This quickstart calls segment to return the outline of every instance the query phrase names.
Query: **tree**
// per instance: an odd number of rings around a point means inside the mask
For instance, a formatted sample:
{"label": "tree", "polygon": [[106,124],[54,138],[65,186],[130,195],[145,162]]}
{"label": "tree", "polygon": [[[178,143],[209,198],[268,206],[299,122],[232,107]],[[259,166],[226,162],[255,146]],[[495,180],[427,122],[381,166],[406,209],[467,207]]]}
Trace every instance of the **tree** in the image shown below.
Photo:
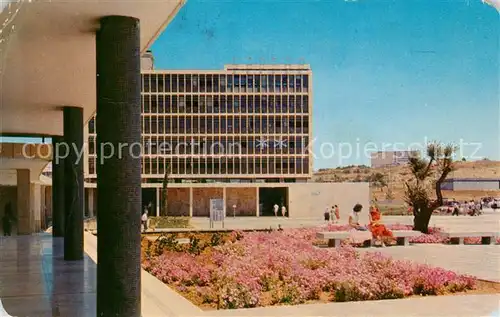
{"label": "tree", "polygon": [[388,189],[385,195],[385,199],[389,201],[391,201],[395,199],[395,197],[391,189]]}
{"label": "tree", "polygon": [[[423,158],[419,156],[413,156],[409,158],[409,166],[413,178],[405,182],[405,200],[413,208],[414,220],[414,230],[420,231],[424,233],[428,233],[428,226],[433,210],[438,206],[442,205],[441,185],[448,175],[454,169],[452,157],[456,147],[449,145],[443,145],[435,142],[428,144],[426,153],[427,158]],[[434,201],[429,197],[434,186],[437,199]]]}
{"label": "tree", "polygon": [[379,187],[382,191],[384,186],[385,188],[387,185],[386,176],[383,174],[379,172],[377,172],[370,175],[369,182],[375,187]]}
{"label": "tree", "polygon": [[162,192],[161,211],[161,215],[163,216],[167,216],[168,212],[167,197],[169,176],[171,172],[170,164],[168,162],[165,168],[165,172],[162,187]]}
{"label": "tree", "polygon": [[437,173],[438,178],[435,183],[435,189],[437,200],[438,205],[441,206],[443,205],[443,199],[441,186],[444,181],[447,177],[455,168],[453,161],[453,155],[456,149],[456,147],[450,144],[446,145],[435,145],[434,155],[436,163]]}

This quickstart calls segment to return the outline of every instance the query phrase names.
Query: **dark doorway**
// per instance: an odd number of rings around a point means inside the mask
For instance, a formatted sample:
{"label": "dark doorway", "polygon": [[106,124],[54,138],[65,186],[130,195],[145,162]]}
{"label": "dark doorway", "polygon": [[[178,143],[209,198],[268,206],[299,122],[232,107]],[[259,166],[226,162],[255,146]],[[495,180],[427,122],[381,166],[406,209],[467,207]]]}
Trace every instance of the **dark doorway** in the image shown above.
{"label": "dark doorway", "polygon": [[156,216],[156,188],[142,188],[142,207],[141,214],[144,209],[145,206],[149,206],[148,211],[148,215],[151,216]]}
{"label": "dark doorway", "polygon": [[286,216],[288,216],[288,187],[274,187],[272,188],[264,187],[259,189],[259,196],[260,216],[274,216],[273,206],[278,203],[279,207],[278,215],[281,216],[281,208],[284,204],[287,210]]}

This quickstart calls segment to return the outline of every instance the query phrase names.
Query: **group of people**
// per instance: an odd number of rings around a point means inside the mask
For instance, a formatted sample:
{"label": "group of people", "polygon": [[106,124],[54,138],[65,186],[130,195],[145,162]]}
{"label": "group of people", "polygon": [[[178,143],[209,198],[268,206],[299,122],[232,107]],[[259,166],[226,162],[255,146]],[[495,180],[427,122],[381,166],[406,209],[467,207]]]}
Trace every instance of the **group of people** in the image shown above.
{"label": "group of people", "polygon": [[472,216],[476,216],[480,215],[482,211],[483,205],[481,202],[477,202],[473,200],[469,200],[471,201],[465,201],[462,203],[456,202],[451,208],[450,206],[452,216],[459,216],[459,214],[469,215]]}
{"label": "group of people", "polygon": [[326,222],[330,222],[337,223],[340,221],[340,211],[338,205],[333,205],[330,207],[326,207],[324,214],[324,219]]}
{"label": "group of people", "polygon": [[[278,204],[275,204],[273,207],[273,209],[275,217],[279,216],[278,215],[278,211],[279,213],[280,208]],[[283,217],[287,216],[286,215],[287,210],[285,205],[283,204],[282,203],[281,212],[281,216]]]}
{"label": "group of people", "polygon": [[374,239],[383,247],[395,240],[392,233],[381,221],[381,214],[379,209],[375,206],[370,206],[369,219],[369,224],[366,226],[361,225],[359,219],[359,215],[363,208],[362,204],[356,204],[354,207],[352,212],[350,213],[348,222],[350,227],[354,230],[359,231],[370,231],[373,239]]}

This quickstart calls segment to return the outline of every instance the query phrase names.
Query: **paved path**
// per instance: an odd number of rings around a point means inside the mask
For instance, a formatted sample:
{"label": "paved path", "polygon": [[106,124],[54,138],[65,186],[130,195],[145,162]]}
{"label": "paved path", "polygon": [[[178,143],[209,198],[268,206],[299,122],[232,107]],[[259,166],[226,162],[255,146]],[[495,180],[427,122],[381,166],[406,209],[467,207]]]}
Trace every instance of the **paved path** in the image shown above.
{"label": "paved path", "polygon": [[[0,305],[8,315],[20,317],[51,316],[96,316],[96,288],[95,284],[96,272],[96,264],[86,255],[83,261],[63,261],[63,238],[53,238],[49,235],[31,235],[33,236],[0,237]],[[0,308],[0,317],[2,312]]]}
{"label": "paved path", "polygon": [[[317,218],[297,219],[281,217],[274,217],[229,217],[225,219],[224,227],[232,229],[263,229],[271,227],[276,228],[279,224],[284,228],[290,228],[311,227],[321,225],[325,223],[323,219]],[[471,231],[485,230],[492,231],[500,231],[500,212],[495,212],[487,211],[487,213],[480,216],[473,217],[467,216],[450,216],[432,215],[430,225],[449,229]],[[413,216],[383,216],[383,222],[389,224],[394,224],[398,223],[411,225],[413,222]],[[191,219],[191,223],[195,228],[204,229],[209,228],[209,218],[195,218]],[[214,228],[222,228],[222,223],[216,223]]]}
{"label": "paved path", "polygon": [[442,267],[459,273],[472,275],[481,279],[500,282],[500,245],[454,245],[432,244],[419,244],[406,247],[397,246],[382,248],[359,249],[360,252],[380,252],[391,256],[396,259],[409,260],[438,267]]}
{"label": "paved path", "polygon": [[267,307],[251,309],[232,310],[207,312],[206,316],[284,316],[321,316],[344,317],[411,317],[415,316],[443,317],[447,316],[454,317],[485,317],[492,316],[492,313],[498,310],[500,297],[497,295],[469,295],[467,296],[448,296],[376,301],[371,301],[302,305],[293,307],[289,306],[273,307]]}

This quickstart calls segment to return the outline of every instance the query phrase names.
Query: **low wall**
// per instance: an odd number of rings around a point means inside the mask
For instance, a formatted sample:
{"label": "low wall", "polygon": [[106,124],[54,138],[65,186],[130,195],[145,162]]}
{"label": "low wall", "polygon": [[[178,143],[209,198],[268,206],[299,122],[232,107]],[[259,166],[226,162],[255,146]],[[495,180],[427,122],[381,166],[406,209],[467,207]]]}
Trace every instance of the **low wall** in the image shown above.
{"label": "low wall", "polygon": [[307,183],[305,184],[289,184],[289,210],[291,218],[322,218],[326,207],[330,207],[333,205],[338,205],[340,210],[341,221],[345,223],[354,205],[358,203],[362,204],[364,208],[360,215],[360,220],[363,224],[368,222],[368,213],[370,201],[369,183]]}

